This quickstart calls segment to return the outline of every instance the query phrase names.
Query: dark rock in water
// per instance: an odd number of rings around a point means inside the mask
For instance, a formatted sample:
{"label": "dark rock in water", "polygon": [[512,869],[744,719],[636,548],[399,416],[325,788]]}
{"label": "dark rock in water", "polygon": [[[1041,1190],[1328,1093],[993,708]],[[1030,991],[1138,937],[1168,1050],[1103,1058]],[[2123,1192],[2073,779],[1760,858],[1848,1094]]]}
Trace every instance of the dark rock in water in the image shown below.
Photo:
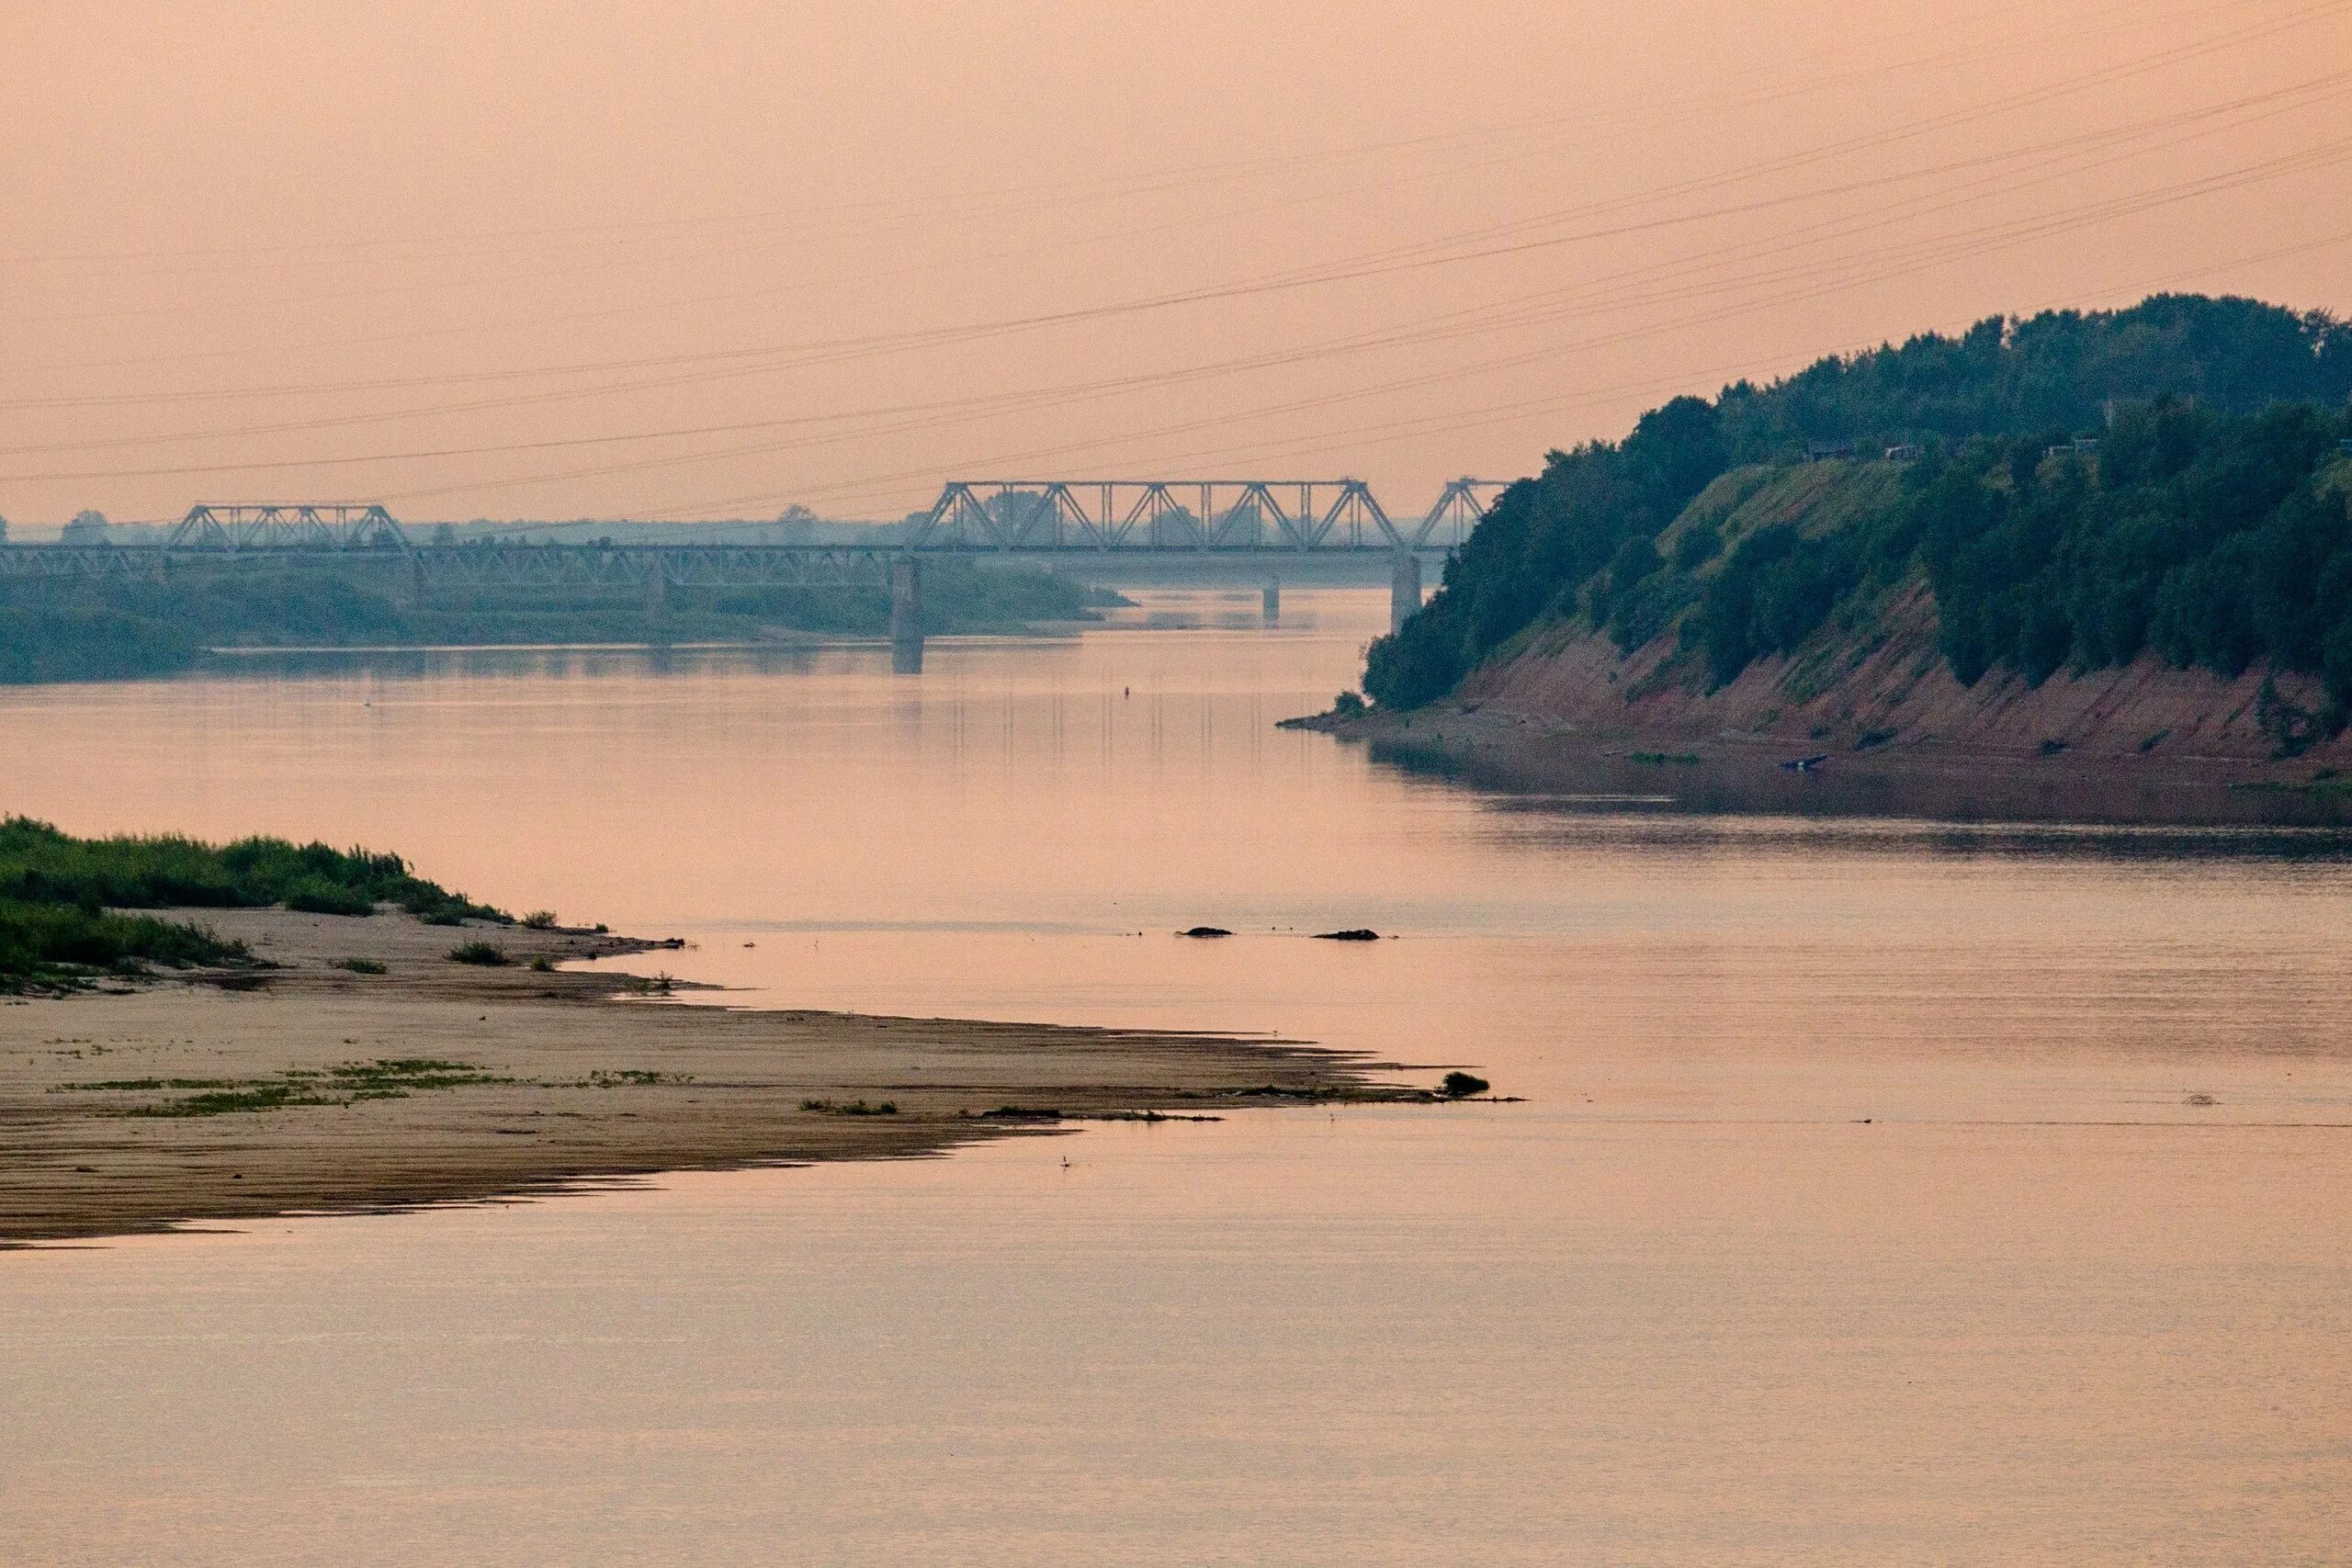
{"label": "dark rock in water", "polygon": [[1232,932],[1226,929],[1210,926],[1198,926],[1176,933],[1182,937],[1193,938],[1220,938],[1232,936]]}
{"label": "dark rock in water", "polygon": [[1355,928],[1316,934],[1316,939],[1342,942],[1374,942],[1380,940],[1379,933],[1369,929]]}
{"label": "dark rock in water", "polygon": [[1489,1081],[1466,1072],[1451,1071],[1442,1080],[1440,1092],[1447,1098],[1457,1099],[1486,1093],[1491,1087]]}

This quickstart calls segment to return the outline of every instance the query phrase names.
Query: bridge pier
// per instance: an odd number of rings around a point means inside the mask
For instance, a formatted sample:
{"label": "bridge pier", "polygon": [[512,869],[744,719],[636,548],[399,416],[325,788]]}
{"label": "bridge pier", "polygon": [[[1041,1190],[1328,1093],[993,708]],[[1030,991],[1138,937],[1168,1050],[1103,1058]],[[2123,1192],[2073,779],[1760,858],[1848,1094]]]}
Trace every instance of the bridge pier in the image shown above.
{"label": "bridge pier", "polygon": [[395,569],[395,581],[390,597],[398,607],[412,610],[421,609],[426,601],[425,574],[422,558],[413,551],[406,553]]}
{"label": "bridge pier", "polygon": [[646,619],[652,636],[658,639],[665,637],[670,606],[668,580],[662,562],[658,556],[649,558],[644,606]]}
{"label": "bridge pier", "polygon": [[1261,617],[1264,624],[1272,626],[1280,623],[1281,591],[1279,578],[1270,575],[1262,588],[1261,607]]}
{"label": "bridge pier", "polygon": [[890,626],[893,673],[920,674],[923,660],[922,604],[920,561],[916,557],[902,554],[892,558],[890,571],[891,607]]}
{"label": "bridge pier", "polygon": [[1402,629],[1405,624],[1421,606],[1421,570],[1419,556],[1409,550],[1400,550],[1396,554],[1392,576],[1391,635]]}

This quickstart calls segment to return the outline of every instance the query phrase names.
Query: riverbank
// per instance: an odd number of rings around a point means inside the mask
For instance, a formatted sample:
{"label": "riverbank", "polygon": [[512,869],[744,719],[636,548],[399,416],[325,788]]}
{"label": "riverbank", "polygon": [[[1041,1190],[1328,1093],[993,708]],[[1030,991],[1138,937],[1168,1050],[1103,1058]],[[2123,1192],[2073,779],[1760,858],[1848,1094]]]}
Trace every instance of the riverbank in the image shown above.
{"label": "riverbank", "polygon": [[1871,745],[1733,730],[1698,737],[1686,730],[1592,725],[1472,701],[1438,703],[1403,715],[1381,710],[1287,721],[1365,745],[1379,761],[1495,790],[1622,800],[1697,812],[2196,827],[2335,827],[2352,825],[2352,781],[2322,761],[2190,754],[2119,755],[2065,747],[2000,750],[1919,741]]}
{"label": "riverbank", "polygon": [[[0,1247],[155,1231],[295,1213],[388,1210],[549,1192],[660,1172],[936,1154],[978,1139],[1047,1130],[1073,1118],[1201,1115],[1303,1100],[1381,1100],[1424,1097],[1374,1077],[1387,1064],[1294,1043],[1223,1036],[681,1006],[659,974],[659,944],[574,930],[429,925],[398,913],[334,917],[266,908],[174,911],[246,944],[266,965],[113,983],[96,992],[0,1000]],[[649,976],[565,971],[555,964],[639,953]],[[503,963],[458,964],[448,955],[465,943],[484,943]]]}
{"label": "riverbank", "polygon": [[[673,588],[650,602],[641,584],[450,590],[420,601],[404,573],[406,558],[396,554],[328,569],[211,568],[188,562],[166,581],[122,579],[0,583],[0,686],[166,676],[193,670],[221,650],[609,645],[743,645],[878,638],[889,634],[890,608],[888,586]],[[938,562],[926,574],[923,619],[929,635],[1019,635],[1090,624],[1125,600],[1031,565]]]}

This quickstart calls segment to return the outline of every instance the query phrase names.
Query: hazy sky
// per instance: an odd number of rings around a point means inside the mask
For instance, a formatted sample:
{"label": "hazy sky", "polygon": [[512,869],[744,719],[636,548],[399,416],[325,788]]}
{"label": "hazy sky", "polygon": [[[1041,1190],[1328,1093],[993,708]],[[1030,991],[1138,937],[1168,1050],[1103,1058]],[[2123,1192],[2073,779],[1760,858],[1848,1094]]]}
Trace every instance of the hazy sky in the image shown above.
{"label": "hazy sky", "polygon": [[1905,0],[1669,0],[1669,4],[968,0],[218,4],[13,0],[0,13],[8,109],[0,167],[0,513],[36,528],[93,505],[119,519],[175,517],[196,500],[383,499],[402,517],[763,516],[798,500],[831,516],[898,516],[956,478],[1363,477],[1407,510],[1457,474],[1508,478],[1671,395],[1997,311],[2126,302],[2158,286],[2248,292],[2299,307],[2352,310],[2352,0],[2051,5]]}

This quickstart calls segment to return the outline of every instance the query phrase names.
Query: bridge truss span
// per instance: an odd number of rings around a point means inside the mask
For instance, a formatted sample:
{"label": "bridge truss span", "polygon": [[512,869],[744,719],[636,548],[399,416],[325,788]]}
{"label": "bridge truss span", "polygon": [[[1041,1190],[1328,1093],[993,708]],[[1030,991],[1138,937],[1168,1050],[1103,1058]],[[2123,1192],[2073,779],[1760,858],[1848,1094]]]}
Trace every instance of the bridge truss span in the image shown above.
{"label": "bridge truss span", "polygon": [[401,525],[379,503],[198,503],[175,526],[165,543],[168,548],[236,551],[249,549],[406,549],[410,543]]}
{"label": "bridge truss span", "polygon": [[1353,479],[1227,479],[953,480],[928,512],[910,521],[903,544],[909,550],[954,552],[1164,551],[1227,552],[1398,551],[1455,547],[1476,525],[1501,484],[1465,478],[1450,482],[1435,505],[1419,522],[1397,524],[1363,481]]}

